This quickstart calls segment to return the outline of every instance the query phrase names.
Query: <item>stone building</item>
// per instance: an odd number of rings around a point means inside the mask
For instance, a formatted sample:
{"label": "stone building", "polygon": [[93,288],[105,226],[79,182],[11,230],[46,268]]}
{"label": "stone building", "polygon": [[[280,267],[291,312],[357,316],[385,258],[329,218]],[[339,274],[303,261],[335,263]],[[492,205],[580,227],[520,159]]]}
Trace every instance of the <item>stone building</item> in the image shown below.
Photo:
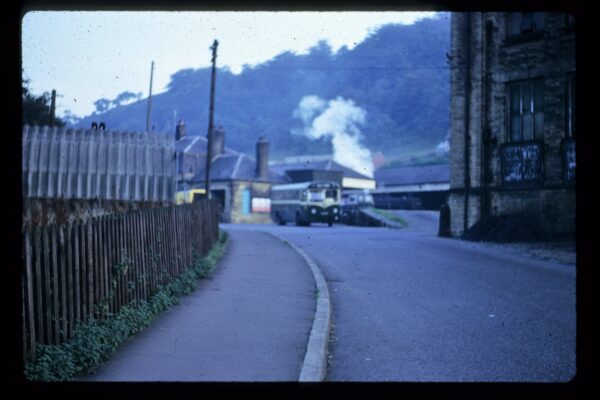
{"label": "stone building", "polygon": [[543,231],[558,236],[572,236],[575,231],[575,145],[576,141],[575,104],[575,17],[566,14],[526,12],[480,12],[476,13],[453,13],[451,27],[451,110],[450,193],[449,200],[452,236],[459,236],[478,221],[488,216],[519,215],[533,216]]}
{"label": "stone building", "polygon": [[[268,153],[269,145],[267,139],[261,138],[256,143],[256,158],[254,159],[225,147],[225,132],[217,127],[213,132],[212,159],[210,170],[210,189],[212,197],[219,200],[221,207],[221,218],[222,222],[241,223],[271,223],[270,212],[270,189],[273,184],[285,182],[285,178],[272,171],[268,167]],[[200,136],[186,136],[184,132],[178,129],[175,145],[178,159],[177,178],[179,191],[197,188],[205,188],[207,138]]]}

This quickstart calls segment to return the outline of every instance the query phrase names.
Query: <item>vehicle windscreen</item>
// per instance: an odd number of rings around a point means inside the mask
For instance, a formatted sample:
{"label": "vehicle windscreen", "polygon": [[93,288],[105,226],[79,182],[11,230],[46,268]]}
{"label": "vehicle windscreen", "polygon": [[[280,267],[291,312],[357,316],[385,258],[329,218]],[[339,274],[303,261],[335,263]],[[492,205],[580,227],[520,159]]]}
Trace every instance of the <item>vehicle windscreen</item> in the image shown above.
{"label": "vehicle windscreen", "polygon": [[337,190],[333,189],[328,189],[325,194],[326,198],[333,199],[333,200],[337,200]]}
{"label": "vehicle windscreen", "polygon": [[323,201],[325,198],[324,192],[323,190],[311,189],[309,192],[309,196],[308,200],[311,201]]}

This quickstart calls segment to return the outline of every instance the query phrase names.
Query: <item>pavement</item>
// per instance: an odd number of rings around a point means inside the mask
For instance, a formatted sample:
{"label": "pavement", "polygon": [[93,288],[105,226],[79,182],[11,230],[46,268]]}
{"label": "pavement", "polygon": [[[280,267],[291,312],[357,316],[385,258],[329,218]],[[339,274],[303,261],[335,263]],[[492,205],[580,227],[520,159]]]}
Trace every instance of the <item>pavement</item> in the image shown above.
{"label": "pavement", "polygon": [[325,378],[326,348],[329,330],[330,314],[327,288],[316,264],[299,249],[268,233],[255,231],[226,230],[229,234],[229,243],[225,254],[210,277],[199,281],[199,288],[190,295],[182,297],[179,303],[158,317],[139,334],[122,345],[110,359],[97,369],[95,374],[80,377],[79,381],[123,381],[130,382],[159,381],[270,382],[319,381]]}

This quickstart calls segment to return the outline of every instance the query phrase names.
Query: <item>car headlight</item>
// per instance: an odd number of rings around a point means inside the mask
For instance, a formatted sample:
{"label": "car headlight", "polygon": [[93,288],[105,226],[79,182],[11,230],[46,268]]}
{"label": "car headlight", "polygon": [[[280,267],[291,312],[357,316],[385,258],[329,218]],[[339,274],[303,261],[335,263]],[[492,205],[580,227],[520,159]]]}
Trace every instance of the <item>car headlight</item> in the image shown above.
{"label": "car headlight", "polygon": [[333,211],[334,214],[337,214],[338,213],[338,209],[336,208],[334,208]]}
{"label": "car headlight", "polygon": [[317,210],[314,208],[311,209],[311,214],[316,214]]}

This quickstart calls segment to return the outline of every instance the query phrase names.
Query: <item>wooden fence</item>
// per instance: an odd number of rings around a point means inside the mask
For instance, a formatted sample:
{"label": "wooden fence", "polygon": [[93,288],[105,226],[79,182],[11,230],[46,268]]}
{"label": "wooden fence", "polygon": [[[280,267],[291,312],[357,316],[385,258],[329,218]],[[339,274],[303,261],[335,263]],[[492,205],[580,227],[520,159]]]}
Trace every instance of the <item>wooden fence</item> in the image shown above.
{"label": "wooden fence", "polygon": [[22,173],[23,198],[65,199],[91,199],[133,201],[174,201],[176,166],[174,136],[149,132],[142,133],[95,130],[77,130],[53,127],[23,126]]}
{"label": "wooden fence", "polygon": [[168,282],[191,266],[197,258],[206,254],[218,238],[218,204],[213,200],[185,205],[139,210],[91,218],[84,222],[26,228],[23,232],[23,250],[24,266],[22,274],[22,293],[23,333],[24,353],[27,359],[35,359],[35,344],[60,344],[70,338],[77,323],[90,317],[104,319],[117,312],[125,305],[149,299],[157,290],[159,286]]}

